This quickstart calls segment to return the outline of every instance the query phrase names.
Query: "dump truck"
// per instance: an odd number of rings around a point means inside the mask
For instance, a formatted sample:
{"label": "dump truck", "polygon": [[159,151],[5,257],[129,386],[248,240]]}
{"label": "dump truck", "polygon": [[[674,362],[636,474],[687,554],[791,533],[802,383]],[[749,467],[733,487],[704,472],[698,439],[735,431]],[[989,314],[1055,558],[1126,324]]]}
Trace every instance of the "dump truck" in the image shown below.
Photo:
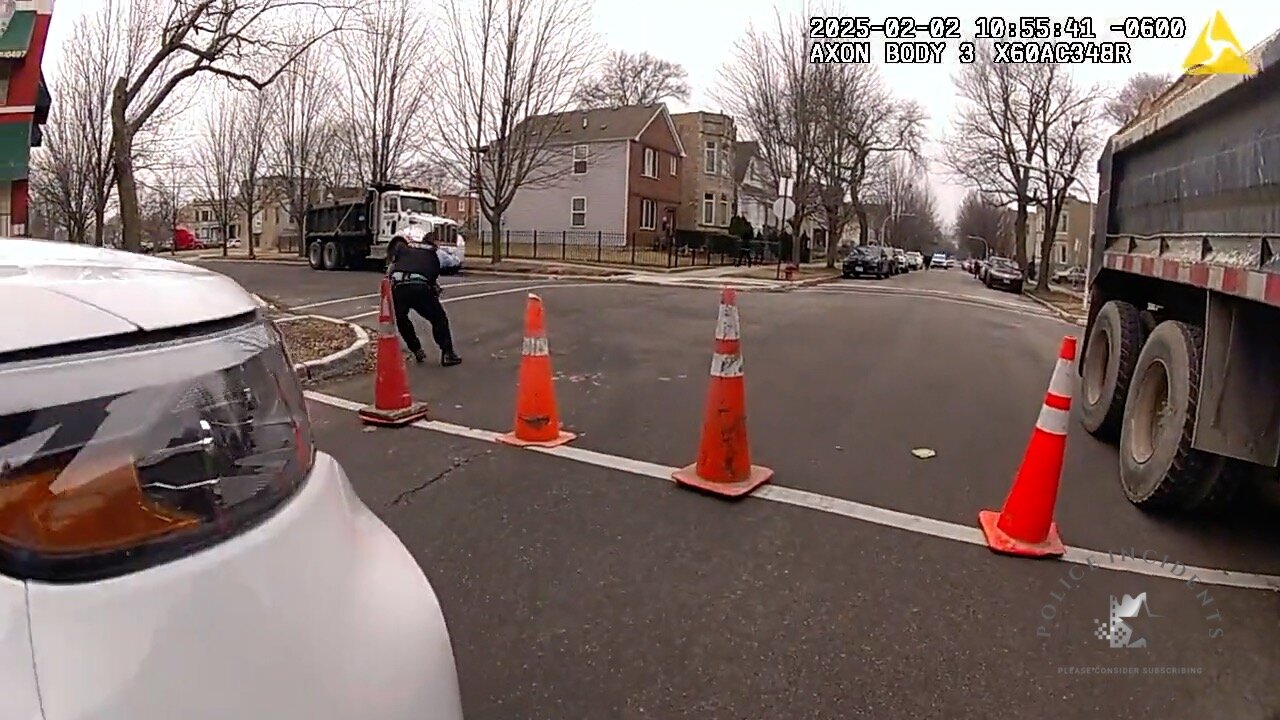
{"label": "dump truck", "polygon": [[310,267],[317,270],[335,270],[359,267],[371,261],[385,262],[390,250],[399,243],[421,243],[429,238],[436,244],[443,272],[459,272],[465,259],[465,244],[454,221],[438,215],[438,198],[425,189],[416,189],[394,184],[378,184],[368,188],[362,198],[346,201],[335,201],[308,207],[306,213],[306,253]]}
{"label": "dump truck", "polygon": [[1087,323],[1078,365],[1080,384],[1077,402],[1084,427],[1094,435],[1119,444],[1119,481],[1128,500],[1141,508],[1177,512],[1201,511],[1223,506],[1246,481],[1275,480],[1280,452],[1280,31],[1246,54],[1253,75],[1185,74],[1108,141],[1098,165],[1099,191],[1087,278]]}

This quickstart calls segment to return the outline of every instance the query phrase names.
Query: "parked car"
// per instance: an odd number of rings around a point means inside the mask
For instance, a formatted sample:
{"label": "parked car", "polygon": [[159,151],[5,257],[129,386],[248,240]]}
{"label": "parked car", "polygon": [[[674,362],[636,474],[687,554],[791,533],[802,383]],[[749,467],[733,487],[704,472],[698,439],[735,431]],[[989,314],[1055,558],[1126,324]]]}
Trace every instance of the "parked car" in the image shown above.
{"label": "parked car", "polygon": [[910,267],[914,270],[924,269],[924,262],[923,255],[917,251],[909,251],[907,255]]}
{"label": "parked car", "polygon": [[988,264],[985,282],[986,286],[993,289],[998,289],[1021,293],[1024,285],[1024,273],[1014,260],[1003,258],[993,258]]}
{"label": "parked car", "polygon": [[947,268],[948,259],[945,253],[934,253],[931,259],[931,267],[936,268],[943,269]]}
{"label": "parked car", "polygon": [[316,449],[303,393],[277,329],[254,298],[228,277],[188,264],[101,248],[6,238],[0,266],[0,296],[34,314],[18,331],[0,334],[0,526],[0,658],[5,658],[0,694],[4,718],[113,718],[143,720],[234,718],[377,718],[462,720],[455,659],[440,606],[425,575],[402,543],[358,497],[338,460]]}
{"label": "parked car", "polygon": [[1087,274],[1085,268],[1078,266],[1074,266],[1055,272],[1052,277],[1053,282],[1075,286],[1079,286],[1083,285]]}
{"label": "parked car", "polygon": [[844,261],[842,268],[842,277],[847,278],[869,276],[879,278],[886,278],[894,273],[892,255],[884,248],[880,246],[868,245],[854,247]]}
{"label": "parked car", "polygon": [[895,265],[896,269],[899,274],[907,273],[911,270],[910,263],[906,253],[903,249],[895,248],[892,250],[894,257]]}

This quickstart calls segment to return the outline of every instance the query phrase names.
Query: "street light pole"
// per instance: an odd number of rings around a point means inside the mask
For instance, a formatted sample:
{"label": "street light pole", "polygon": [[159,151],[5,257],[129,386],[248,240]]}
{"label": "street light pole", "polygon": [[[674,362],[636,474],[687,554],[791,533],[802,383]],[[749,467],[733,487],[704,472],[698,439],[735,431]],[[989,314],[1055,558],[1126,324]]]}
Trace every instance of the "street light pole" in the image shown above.
{"label": "street light pole", "polygon": [[905,212],[903,213],[893,213],[886,215],[881,225],[879,237],[879,243],[881,246],[885,246],[885,236],[887,224],[891,220],[895,220],[905,217],[915,217],[915,213]]}

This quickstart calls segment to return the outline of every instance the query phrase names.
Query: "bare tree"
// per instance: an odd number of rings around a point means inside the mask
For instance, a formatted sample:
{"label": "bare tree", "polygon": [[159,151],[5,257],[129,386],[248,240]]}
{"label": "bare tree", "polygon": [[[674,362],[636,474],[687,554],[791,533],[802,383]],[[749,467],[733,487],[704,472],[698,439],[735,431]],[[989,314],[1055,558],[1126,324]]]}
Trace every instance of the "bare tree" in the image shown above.
{"label": "bare tree", "polygon": [[220,229],[222,253],[226,257],[230,227],[234,223],[237,200],[241,147],[237,125],[237,111],[234,94],[220,83],[211,96],[195,147],[194,165],[198,168],[197,175],[198,186],[202,196],[199,204],[208,206]]}
{"label": "bare tree", "polygon": [[1068,73],[1059,66],[1051,66],[1052,77],[1046,92],[1047,102],[1043,104],[1038,118],[1040,141],[1036,165],[1040,170],[1041,193],[1039,203],[1043,217],[1043,235],[1039,254],[1041,260],[1037,268],[1037,290],[1048,290],[1052,252],[1061,210],[1075,186],[1087,160],[1093,160],[1102,145],[1098,125],[1100,114],[1096,98],[1100,94],[1097,87],[1079,87]]}
{"label": "bare tree", "polygon": [[1014,246],[1012,225],[1006,209],[996,204],[991,203],[978,192],[970,191],[963,200],[958,211],[955,224],[955,235],[958,243],[963,246],[973,241],[968,238],[975,237],[982,238],[986,243],[991,253],[1006,256],[1012,255]]}
{"label": "bare tree", "polygon": [[872,94],[876,79],[874,66],[858,64],[828,64],[817,67],[818,85],[822,89],[816,100],[820,110],[819,124],[813,147],[814,157],[813,163],[821,208],[827,232],[826,266],[833,269],[837,258],[838,240],[849,222],[853,220],[859,207],[853,200],[863,173],[859,171],[859,140],[847,129],[856,122]]}
{"label": "bare tree", "polygon": [[[810,43],[803,15],[776,12],[774,26],[766,31],[749,26],[746,35],[737,42],[732,60],[723,67],[715,97],[728,114],[735,116],[739,128],[758,143],[758,154],[769,181],[780,187],[785,179],[791,186],[790,198],[795,202],[795,211],[790,220],[792,237],[799,237],[802,224],[821,206],[821,185],[815,175],[816,146],[821,132],[819,102],[821,96],[818,66],[808,62]],[[794,243],[792,261],[799,261],[799,243]]]}
{"label": "bare tree", "polygon": [[425,134],[427,114],[432,110],[430,81],[434,75],[433,41],[427,19],[420,10],[421,0],[367,0],[353,18],[354,27],[336,38],[345,73],[346,100],[339,106],[343,132],[340,137],[349,160],[355,162],[358,176],[364,184],[384,183],[398,178],[411,150],[416,148]]}
{"label": "bare tree", "polygon": [[[320,186],[334,181],[324,172],[337,137],[332,126],[326,124],[326,110],[332,107],[336,84],[325,71],[323,46],[313,46],[298,55],[276,82],[268,131],[270,163],[274,173],[280,176],[282,190],[286,195],[285,209],[298,234],[298,250],[300,257],[306,254],[306,210],[309,204],[319,199]],[[295,29],[290,44],[301,45],[317,33],[315,29]]]}
{"label": "bare tree", "polygon": [[[563,123],[559,114],[570,106],[571,96],[593,61],[589,13],[571,0],[445,0],[444,46],[447,61],[441,78],[442,98],[433,114],[437,121],[436,161],[443,166],[469,168],[483,215],[494,238],[501,234],[502,218],[519,189],[557,181],[568,170],[568,158],[552,157],[550,142]],[[501,243],[492,242],[491,260],[501,261]]]}
{"label": "bare tree", "polygon": [[43,146],[32,151],[29,187],[35,203],[45,208],[54,223],[66,229],[69,242],[85,243],[93,214],[92,177],[86,169],[95,148],[87,141],[85,129],[88,122],[84,106],[78,102],[78,87],[60,74],[55,80],[51,89],[61,101],[53,104],[44,131]]}
{"label": "bare tree", "polygon": [[[921,156],[926,116],[922,108],[912,100],[895,98],[876,76],[844,131],[849,136],[852,154],[848,168],[850,197],[859,223],[859,244],[867,244],[869,231],[865,197],[868,191],[883,196],[888,184],[908,170],[917,171]],[[895,173],[902,161],[908,164],[900,166],[902,171]]]}
{"label": "bare tree", "polygon": [[895,246],[913,250],[926,251],[938,245],[942,235],[936,200],[920,163],[910,156],[887,157],[882,169],[878,171],[875,186],[879,197],[886,206],[888,213],[885,225],[887,236]]}
{"label": "bare tree", "polygon": [[[260,88],[270,85],[300,54],[327,34],[338,31],[346,14],[339,0],[179,0],[168,4],[167,12],[158,13],[146,27],[146,45],[152,48],[136,73],[115,78],[110,109],[113,170],[116,176],[124,245],[134,251],[140,246],[140,215],[133,157],[136,138],[181,85],[201,74],[219,75]],[[299,44],[281,29],[315,12],[326,13],[325,29]],[[253,73],[243,69],[249,60],[266,55],[278,59],[264,73]]]}
{"label": "bare tree", "polygon": [[595,75],[578,88],[574,97],[579,107],[588,109],[637,105],[652,105],[669,100],[688,101],[690,93],[687,71],[680,64],[655,57],[646,51],[634,54],[619,50],[610,53],[602,62]]}
{"label": "bare tree", "polygon": [[275,87],[239,89],[232,104],[233,111],[233,141],[236,147],[233,168],[235,187],[235,204],[245,222],[245,241],[250,259],[255,257],[258,238],[255,234],[255,226],[259,223],[269,191],[263,187],[263,179],[267,145],[265,137],[269,123],[271,109],[276,102],[272,96]]}
{"label": "bare tree", "polygon": [[1015,208],[1015,256],[1020,265],[1026,265],[1026,243],[1029,209],[1037,200],[1033,178],[1034,168],[1041,142],[1043,106],[1048,102],[1048,87],[1055,75],[1054,65],[996,63],[990,44],[980,43],[975,47],[975,63],[965,65],[953,79],[961,103],[950,136],[944,139],[943,161],[958,180],[997,201],[1012,203]]}
{"label": "bare tree", "polygon": [[1173,80],[1172,76],[1165,74],[1144,73],[1133,74],[1113,96],[1108,99],[1103,109],[1104,117],[1121,126],[1126,125],[1138,116],[1144,105],[1168,88]]}

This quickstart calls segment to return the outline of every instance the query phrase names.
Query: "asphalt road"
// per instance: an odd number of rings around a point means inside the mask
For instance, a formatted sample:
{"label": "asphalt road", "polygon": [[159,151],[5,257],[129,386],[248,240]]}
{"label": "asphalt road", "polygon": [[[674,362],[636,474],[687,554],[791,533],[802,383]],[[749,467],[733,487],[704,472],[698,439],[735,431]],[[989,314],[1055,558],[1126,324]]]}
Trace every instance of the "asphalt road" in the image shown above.
{"label": "asphalt road", "polygon": [[[760,499],[724,503],[639,474],[420,429],[364,430],[349,411],[313,402],[319,445],[342,461],[361,495],[407,543],[437,590],[450,623],[468,718],[867,718],[1052,717],[1276,718],[1280,706],[1280,594],[1186,583],[1178,579],[994,556],[983,547],[883,525]],[[975,528],[977,510],[999,507],[1025,448],[1063,335],[1080,332],[1019,297],[988,291],[959,271],[927,271],[882,281],[850,281],[789,293],[740,293],[753,460],[776,469],[774,485]],[[450,288],[450,312],[464,366],[411,366],[414,394],[432,405],[434,419],[503,432],[511,425],[524,287],[542,286],[562,419],[582,436],[570,446],[673,467],[694,460],[718,298],[713,290],[511,280],[508,284]],[[1168,559],[1168,564],[1280,574],[1280,509],[1264,501],[1214,524],[1153,518],[1128,505],[1117,486],[1115,451],[1072,428],[1056,517],[1068,545]],[[377,276],[230,264],[226,271],[259,293],[302,305],[368,293]],[[1132,623],[1147,648],[1111,649],[1093,633],[1107,618],[1109,598],[1145,593],[1153,616]],[[358,377],[322,390],[361,403],[371,399],[372,380]],[[316,307],[344,317],[374,308],[371,299]],[[1149,674],[1152,667],[1195,668],[1195,674]],[[910,455],[919,446],[937,451],[928,461]]]}

